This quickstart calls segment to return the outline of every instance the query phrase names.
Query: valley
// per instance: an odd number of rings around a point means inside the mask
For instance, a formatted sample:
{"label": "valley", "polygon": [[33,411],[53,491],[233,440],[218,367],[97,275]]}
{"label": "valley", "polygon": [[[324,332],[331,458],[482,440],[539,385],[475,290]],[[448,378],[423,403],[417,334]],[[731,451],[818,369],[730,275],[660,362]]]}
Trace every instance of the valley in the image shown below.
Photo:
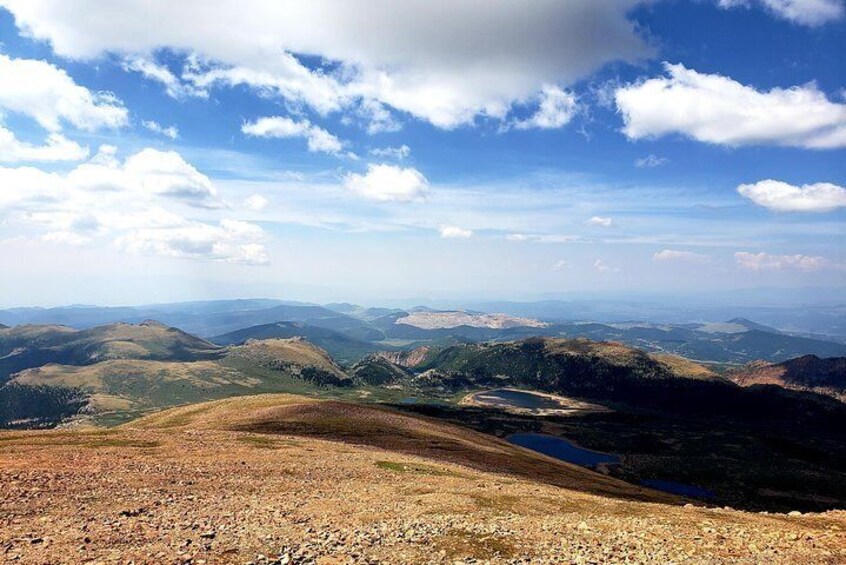
{"label": "valley", "polygon": [[[732,382],[739,370],[715,361],[705,364],[664,352],[645,351],[617,342],[538,336],[521,339],[455,343],[435,339],[388,350],[335,329],[288,321],[241,329],[209,341],[153,320],[135,324],[123,322],[89,328],[24,325],[0,329],[0,422],[6,428],[79,428],[120,425],[168,407],[249,395],[292,393],[313,399],[380,407],[476,430],[491,437],[547,437],[570,450],[613,454],[615,465],[587,465],[600,473],[634,485],[650,483],[672,489],[682,485],[708,493],[703,502],[761,511],[822,511],[846,506],[846,479],[846,463],[842,424],[846,419],[846,405],[824,393],[842,376],[834,363],[818,389]],[[739,323],[709,327],[708,331],[746,332]],[[381,319],[386,313],[356,311],[359,321]],[[367,432],[344,437],[344,441],[370,443]],[[404,452],[434,456],[418,446]],[[286,427],[287,432],[308,433],[307,427]],[[360,335],[364,330],[347,320],[343,323]]]}

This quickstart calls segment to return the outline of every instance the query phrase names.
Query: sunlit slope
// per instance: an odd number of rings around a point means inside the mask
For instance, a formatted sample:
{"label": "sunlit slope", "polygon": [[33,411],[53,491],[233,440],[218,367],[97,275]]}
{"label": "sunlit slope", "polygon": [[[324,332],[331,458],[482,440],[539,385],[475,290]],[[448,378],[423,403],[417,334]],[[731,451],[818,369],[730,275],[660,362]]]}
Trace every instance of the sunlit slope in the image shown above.
{"label": "sunlit slope", "polygon": [[49,427],[73,417],[90,417],[101,423],[113,423],[153,409],[214,399],[266,392],[303,392],[327,385],[344,386],[349,380],[326,352],[301,339],[252,341],[240,346],[221,348],[177,330],[153,322],[139,325],[120,324],[80,332],[61,327],[17,328],[13,337],[21,344],[13,355],[17,364],[34,365],[11,374],[0,385],[0,427]]}
{"label": "sunlit slope", "polygon": [[235,398],[171,409],[138,419],[123,426],[128,429],[199,429],[290,436],[302,436],[373,447],[439,461],[465,465],[476,469],[507,473],[558,486],[611,496],[653,501],[678,502],[676,497],[653,491],[610,478],[598,473],[523,449],[491,436],[439,421],[397,412],[388,408],[309,398],[292,395],[261,395]]}
{"label": "sunlit slope", "polygon": [[684,506],[682,501],[535,455],[468,431],[415,418],[288,395],[260,395],[171,409],[111,430],[0,432],[0,538],[5,558],[15,563],[110,562],[275,563],[493,563],[839,563],[846,557],[846,515],[842,512],[788,516]]}

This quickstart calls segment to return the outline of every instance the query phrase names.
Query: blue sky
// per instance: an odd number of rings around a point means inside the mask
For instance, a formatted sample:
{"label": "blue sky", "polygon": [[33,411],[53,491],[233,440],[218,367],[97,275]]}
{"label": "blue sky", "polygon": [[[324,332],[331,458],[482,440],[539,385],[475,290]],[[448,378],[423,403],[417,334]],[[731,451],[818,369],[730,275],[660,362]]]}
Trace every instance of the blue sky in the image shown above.
{"label": "blue sky", "polygon": [[578,292],[699,292],[763,286],[842,287],[846,281],[845,221],[846,217],[846,19],[842,0],[539,1],[523,6],[477,2],[370,2],[366,10],[345,2],[256,2],[250,11],[223,1],[210,11],[203,2],[149,4],[0,0],[0,252],[15,275],[0,280],[1,304],[120,303],[241,296],[373,302],[404,297],[521,299]]}

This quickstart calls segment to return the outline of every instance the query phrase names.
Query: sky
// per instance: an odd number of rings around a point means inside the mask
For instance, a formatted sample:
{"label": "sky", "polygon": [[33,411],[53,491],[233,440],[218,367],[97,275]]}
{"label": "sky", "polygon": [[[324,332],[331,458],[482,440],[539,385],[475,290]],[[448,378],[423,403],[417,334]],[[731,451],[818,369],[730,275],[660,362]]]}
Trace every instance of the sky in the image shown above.
{"label": "sky", "polygon": [[846,7],[843,0],[537,0],[526,2],[471,0],[217,2],[0,0],[0,306],[139,303],[256,296],[315,301],[347,300],[371,304],[410,297],[438,299],[531,299],[580,293],[706,293],[763,287],[846,288]]}

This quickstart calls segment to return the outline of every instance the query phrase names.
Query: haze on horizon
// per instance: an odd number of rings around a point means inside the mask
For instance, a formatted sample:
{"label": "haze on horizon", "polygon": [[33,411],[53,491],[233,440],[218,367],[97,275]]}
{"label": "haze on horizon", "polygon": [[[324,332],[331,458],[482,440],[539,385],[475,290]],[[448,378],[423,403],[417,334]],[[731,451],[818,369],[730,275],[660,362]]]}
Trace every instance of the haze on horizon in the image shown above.
{"label": "haze on horizon", "polygon": [[346,1],[222,3],[212,12],[203,1],[168,3],[148,11],[146,2],[127,0],[117,10],[92,1],[0,0],[0,245],[4,274],[0,279],[0,307],[82,303],[108,305],[259,296],[321,302],[344,300],[374,305],[416,297],[438,300],[530,299],[595,293],[599,296],[722,295],[737,289],[819,289],[826,297],[846,287],[846,64],[846,19],[842,0],[544,1],[528,3],[370,1],[367,11]]}

